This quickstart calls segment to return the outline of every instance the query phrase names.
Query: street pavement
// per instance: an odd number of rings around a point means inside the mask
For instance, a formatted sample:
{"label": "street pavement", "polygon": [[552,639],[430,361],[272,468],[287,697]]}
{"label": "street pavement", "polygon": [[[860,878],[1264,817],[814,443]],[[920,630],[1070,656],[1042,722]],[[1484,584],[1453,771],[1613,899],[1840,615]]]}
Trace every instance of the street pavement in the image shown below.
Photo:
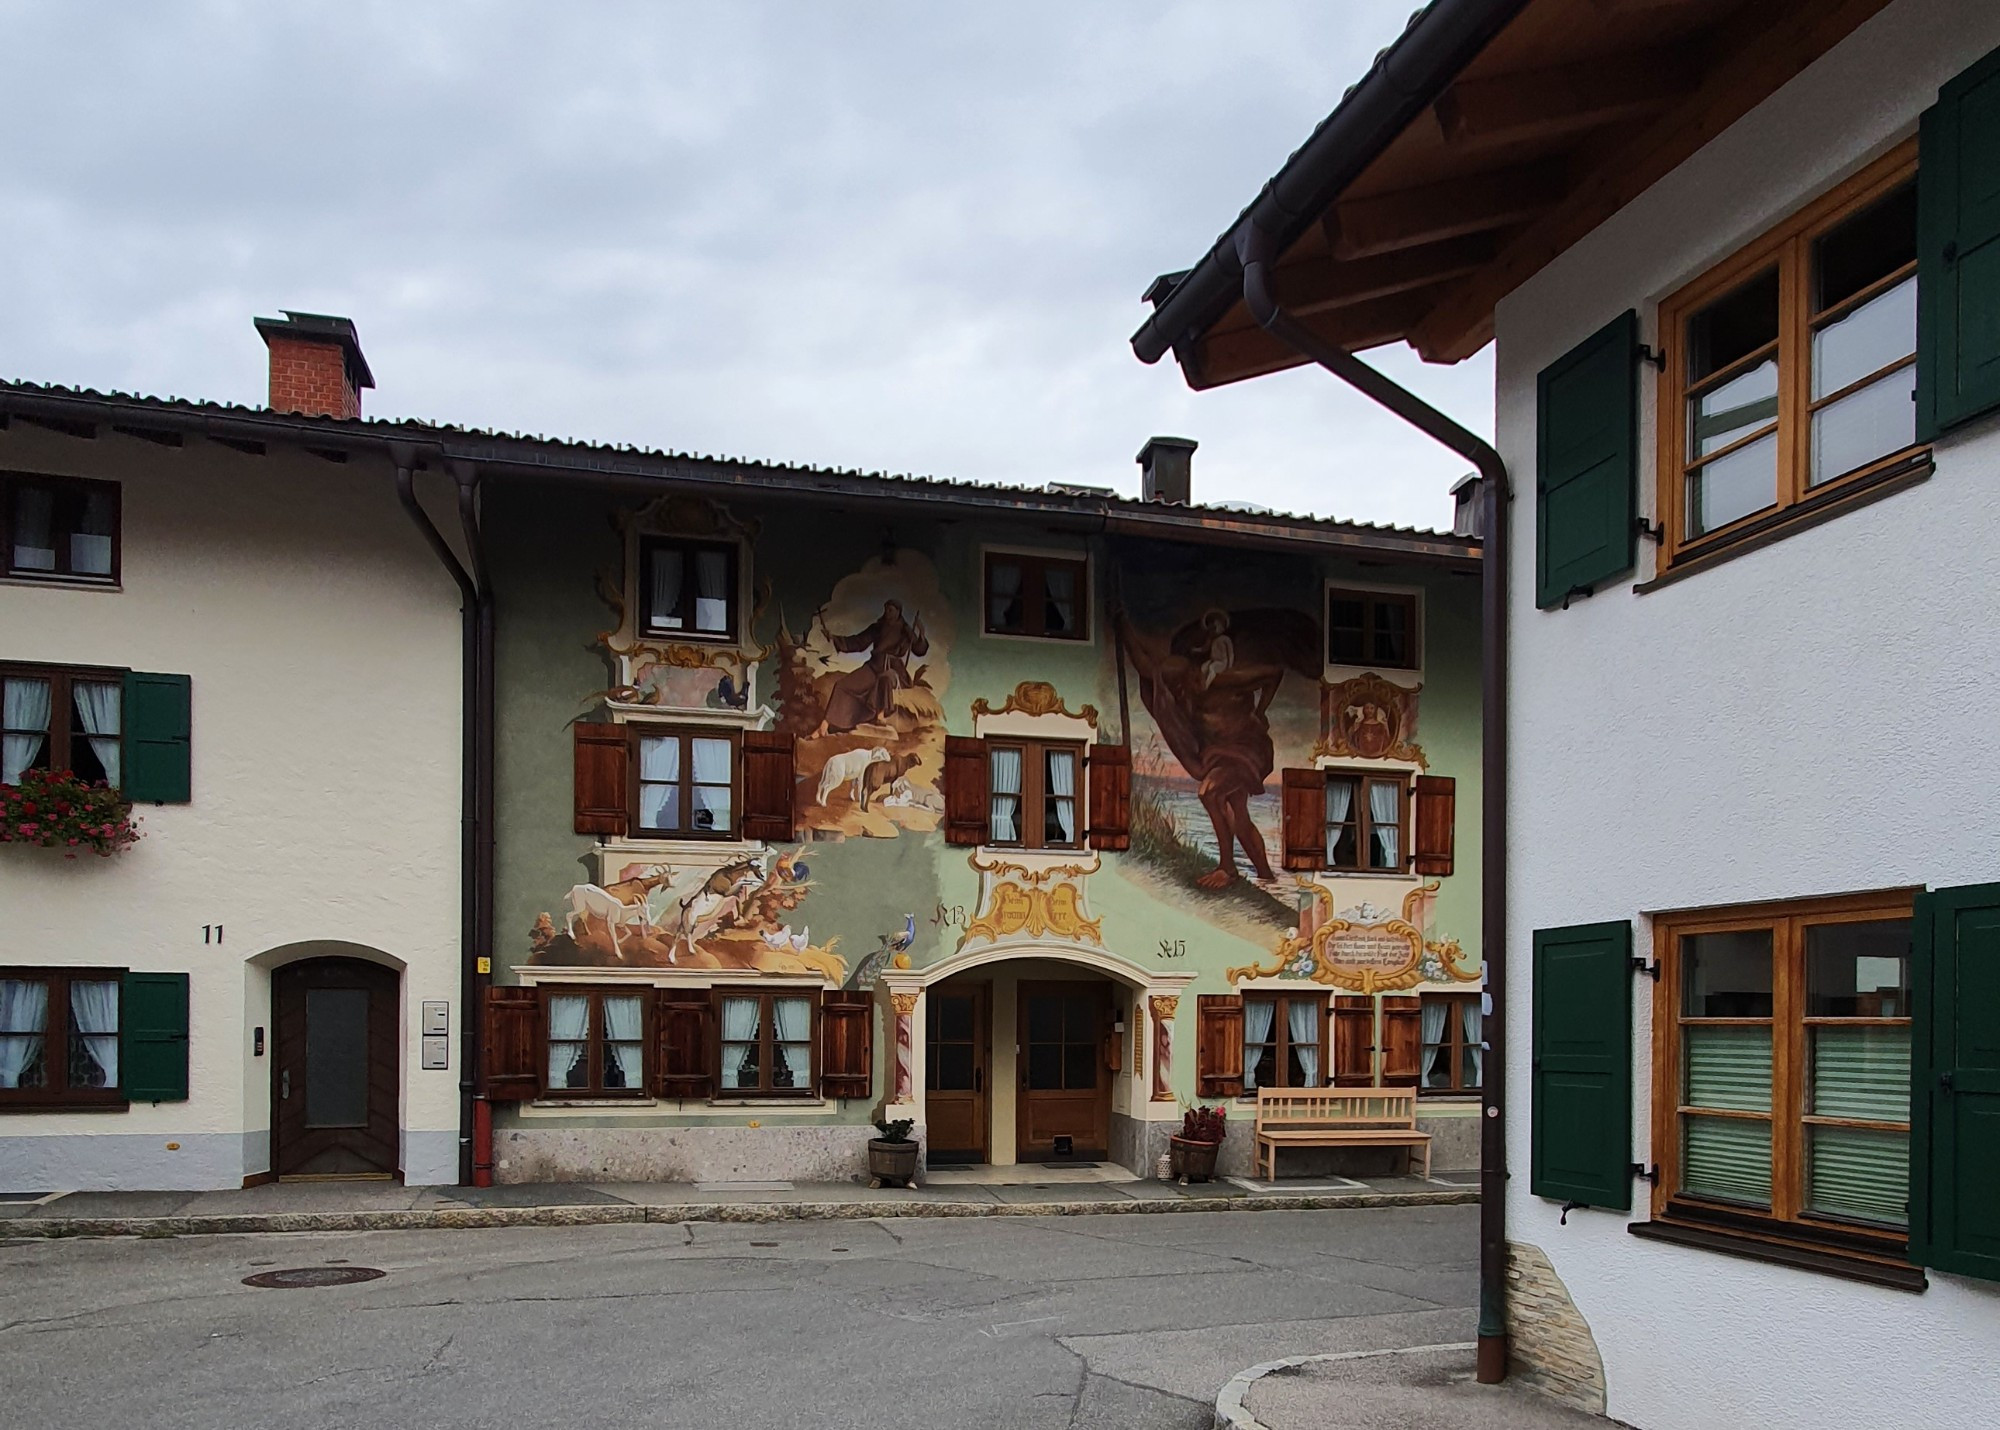
{"label": "street pavement", "polygon": [[[106,1239],[0,1239],[0,1428],[62,1430],[134,1425],[154,1430],[523,1427],[805,1427],[1208,1430],[1218,1389],[1243,1367],[1289,1355],[1465,1342],[1475,1330],[1477,1208],[1453,1206],[1125,1216],[711,1223]],[[252,1289],[241,1278],[266,1271],[333,1266],[370,1267],[387,1274],[358,1284],[298,1289]]]}

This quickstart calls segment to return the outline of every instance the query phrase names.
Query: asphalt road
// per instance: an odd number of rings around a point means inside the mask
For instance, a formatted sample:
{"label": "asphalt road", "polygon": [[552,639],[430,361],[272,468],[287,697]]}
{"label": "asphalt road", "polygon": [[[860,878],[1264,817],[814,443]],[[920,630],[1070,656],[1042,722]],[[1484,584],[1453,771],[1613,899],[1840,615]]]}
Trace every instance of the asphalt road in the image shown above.
{"label": "asphalt road", "polygon": [[[1215,1392],[1244,1366],[1283,1355],[1465,1341],[1475,1331],[1476,1207],[1122,1216],[619,1226],[0,1243],[0,1426],[24,1430],[176,1430],[524,1427],[800,1427],[1208,1430]],[[241,1284],[252,1273],[331,1264],[376,1267],[388,1274],[357,1285],[258,1290]]]}

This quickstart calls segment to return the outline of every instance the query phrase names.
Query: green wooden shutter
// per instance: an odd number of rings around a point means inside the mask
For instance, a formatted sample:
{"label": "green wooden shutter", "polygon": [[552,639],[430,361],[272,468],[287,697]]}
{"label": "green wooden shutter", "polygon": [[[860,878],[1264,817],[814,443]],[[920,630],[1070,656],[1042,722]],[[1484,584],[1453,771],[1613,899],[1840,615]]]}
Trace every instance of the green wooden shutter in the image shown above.
{"label": "green wooden shutter", "polygon": [[126,671],[123,692],[124,748],[123,793],[134,802],[189,803],[191,796],[190,742],[191,728],[191,681],[189,676]]}
{"label": "green wooden shutter", "polygon": [[1918,897],[1913,930],[1912,1127],[1911,1255],[1920,1265],[2000,1281],[2000,1216],[1995,1209],[1995,1188],[2000,1186],[2000,883],[1936,890]]}
{"label": "green wooden shutter", "polygon": [[189,975],[182,973],[127,973],[124,978],[121,1013],[121,1081],[123,1093],[129,1101],[179,1101],[188,1099]]}
{"label": "green wooden shutter", "polygon": [[1578,590],[1585,591],[1634,567],[1637,507],[1638,326],[1636,312],[1629,310],[1539,374],[1538,385],[1537,476],[1537,603],[1543,609],[1556,606]]}
{"label": "green wooden shutter", "polygon": [[1919,331],[1917,391],[1919,436],[1926,440],[2000,406],[2000,51],[1995,51],[1941,88],[1938,103],[1921,117],[1919,173]]}
{"label": "green wooden shutter", "polygon": [[1631,1150],[1631,928],[1621,921],[1536,931],[1533,938],[1531,1125],[1531,1190],[1535,1195],[1615,1210],[1630,1210]]}

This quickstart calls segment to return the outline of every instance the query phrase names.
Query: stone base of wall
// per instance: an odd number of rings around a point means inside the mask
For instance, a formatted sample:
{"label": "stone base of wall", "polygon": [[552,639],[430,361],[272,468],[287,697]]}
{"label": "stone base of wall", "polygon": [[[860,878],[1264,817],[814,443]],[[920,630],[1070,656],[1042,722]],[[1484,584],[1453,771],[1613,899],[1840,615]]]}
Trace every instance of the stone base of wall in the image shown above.
{"label": "stone base of wall", "polygon": [[[1410,1165],[1405,1149],[1389,1147],[1356,1147],[1352,1148],[1284,1148],[1278,1155],[1278,1177],[1283,1180],[1335,1177],[1363,1178],[1400,1174]],[[1432,1171],[1476,1168],[1479,1164],[1479,1125],[1477,1117],[1420,1117],[1417,1128],[1430,1134]],[[1218,1175],[1252,1177],[1254,1164],[1253,1133],[1256,1115],[1252,1105],[1230,1105],[1228,1130],[1217,1164]]]}
{"label": "stone base of wall", "polygon": [[503,1183],[570,1182],[726,1182],[731,1181],[866,1182],[868,1178],[866,1146],[875,1129],[865,1126],[761,1127],[506,1129],[495,1132],[495,1179]]}
{"label": "stone base of wall", "polygon": [[1591,1331],[1544,1252],[1530,1244],[1509,1242],[1507,1269],[1507,1315],[1510,1357],[1510,1376],[1577,1408],[1599,1415],[1605,1414],[1606,1386],[1602,1362]]}
{"label": "stone base of wall", "polygon": [[1156,1174],[1158,1158],[1168,1151],[1169,1137],[1178,1127],[1178,1123],[1150,1122],[1113,1111],[1110,1118],[1110,1145],[1107,1150],[1111,1161],[1142,1179],[1150,1179]]}

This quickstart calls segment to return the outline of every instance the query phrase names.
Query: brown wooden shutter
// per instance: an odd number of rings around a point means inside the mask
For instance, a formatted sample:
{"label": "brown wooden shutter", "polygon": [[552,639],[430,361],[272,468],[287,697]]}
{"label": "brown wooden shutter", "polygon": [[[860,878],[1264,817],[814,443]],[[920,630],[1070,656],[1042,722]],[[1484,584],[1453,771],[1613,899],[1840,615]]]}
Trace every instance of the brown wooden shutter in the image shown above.
{"label": "brown wooden shutter", "polygon": [[629,750],[626,727],[616,724],[574,724],[574,830],[580,834],[623,836],[627,828],[627,790]]}
{"label": "brown wooden shutter", "polygon": [[1373,1086],[1374,1020],[1373,1000],[1368,996],[1340,995],[1334,1001],[1332,1032],[1333,1051],[1332,1056],[1333,1080],[1335,1086]]}
{"label": "brown wooden shutter", "polygon": [[1283,864],[1287,870],[1316,870],[1324,867],[1326,844],[1326,776],[1319,769],[1287,769],[1282,771]]}
{"label": "brown wooden shutter", "polygon": [[714,1072],[710,1033],[712,1017],[711,993],[703,989],[659,989],[655,1001],[655,1022],[658,1047],[655,1061],[657,1092],[660,1097],[680,1099],[707,1098],[713,1095]]}
{"label": "brown wooden shutter", "polygon": [[1201,995],[1197,997],[1196,1063],[1198,1097],[1233,1097],[1243,1095],[1243,1010],[1239,995]]}
{"label": "brown wooden shutter", "polygon": [[1089,754],[1089,820],[1088,843],[1094,849],[1120,851],[1129,848],[1131,755],[1129,748],[1121,745],[1100,744],[1092,747]]}
{"label": "brown wooden shutter", "polygon": [[786,841],[794,840],[793,803],[795,776],[795,740],[792,735],[776,731],[745,731],[742,737],[743,797],[742,837],[747,840]]}
{"label": "brown wooden shutter", "polygon": [[535,1099],[541,1091],[542,1040],[540,1006],[537,991],[532,987],[489,986],[484,1005],[482,1060],[484,1096],[490,1101],[523,1101]]}
{"label": "brown wooden shutter", "polygon": [[868,991],[830,990],[822,995],[821,1030],[821,1096],[828,1098],[867,1098],[872,1095],[874,998]]}
{"label": "brown wooden shutter", "polygon": [[1391,996],[1382,999],[1383,1035],[1383,1060],[1382,1083],[1386,1086],[1414,1086],[1418,1080],[1421,1046],[1421,999],[1416,996]]}
{"label": "brown wooden shutter", "polygon": [[985,742],[977,738],[948,736],[945,743],[944,782],[946,843],[953,845],[979,845],[986,841],[988,824],[988,760]]}
{"label": "brown wooden shutter", "polygon": [[1455,778],[1421,775],[1415,779],[1414,798],[1415,802],[1414,869],[1418,875],[1449,876],[1453,871],[1455,812]]}

